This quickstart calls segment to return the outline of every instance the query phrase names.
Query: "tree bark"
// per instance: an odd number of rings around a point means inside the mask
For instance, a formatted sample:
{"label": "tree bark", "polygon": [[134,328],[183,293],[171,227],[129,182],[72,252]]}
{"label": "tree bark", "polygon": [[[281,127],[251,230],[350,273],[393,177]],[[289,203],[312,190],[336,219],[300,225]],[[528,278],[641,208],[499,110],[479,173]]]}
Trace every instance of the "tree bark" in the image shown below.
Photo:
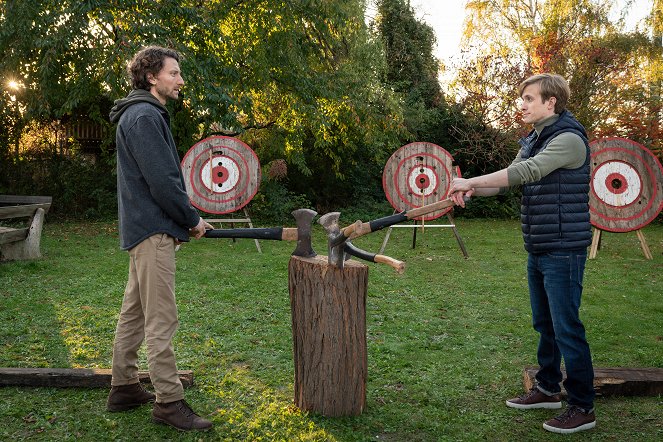
{"label": "tree bark", "polygon": [[367,370],[366,325],[365,309],[368,277],[368,267],[356,261],[346,261],[342,270],[328,263],[326,255],[307,258],[293,256],[289,263],[289,288],[291,305],[295,378],[294,383],[295,405],[301,409],[332,417],[341,416],[360,415],[365,407]]}

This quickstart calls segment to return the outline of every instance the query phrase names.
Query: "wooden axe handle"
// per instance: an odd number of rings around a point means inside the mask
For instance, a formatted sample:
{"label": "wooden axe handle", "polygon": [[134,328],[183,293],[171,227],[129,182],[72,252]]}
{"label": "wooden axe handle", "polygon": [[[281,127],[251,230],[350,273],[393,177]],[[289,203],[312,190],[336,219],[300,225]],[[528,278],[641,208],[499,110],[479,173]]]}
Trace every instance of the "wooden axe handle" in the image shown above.
{"label": "wooden axe handle", "polygon": [[405,263],[401,261],[395,259],[384,255],[375,255],[375,263],[383,263],[388,265],[395,269],[399,274],[403,274],[405,269]]}
{"label": "wooden axe handle", "polygon": [[424,206],[381,218],[365,223],[358,221],[342,230],[343,234],[351,240],[358,237],[408,220],[425,215],[429,213],[449,207],[455,204],[451,198],[447,198]]}
{"label": "wooden axe handle", "polygon": [[345,243],[344,248],[345,253],[358,258],[371,262],[379,263],[383,263],[388,265],[395,269],[399,274],[403,274],[405,267],[405,263],[384,255],[380,255],[374,254],[358,248],[349,241]]}
{"label": "wooden axe handle", "polygon": [[424,206],[409,210],[405,214],[408,220],[439,210],[452,206],[455,204],[451,198],[446,198],[446,199],[429,204]]}
{"label": "wooden axe handle", "polygon": [[297,228],[283,228],[282,237],[281,239],[285,241],[297,241],[298,239],[298,232]]}

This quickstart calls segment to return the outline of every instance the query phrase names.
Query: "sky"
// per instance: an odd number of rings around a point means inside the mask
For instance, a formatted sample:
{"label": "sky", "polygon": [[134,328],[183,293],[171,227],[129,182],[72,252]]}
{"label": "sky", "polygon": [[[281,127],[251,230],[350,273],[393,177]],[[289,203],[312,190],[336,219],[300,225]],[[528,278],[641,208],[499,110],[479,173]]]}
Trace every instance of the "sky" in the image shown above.
{"label": "sky", "polygon": [[[466,0],[411,0],[411,5],[415,11],[416,16],[433,28],[436,34],[437,44],[436,57],[444,62],[448,62],[454,55],[458,54],[458,48],[460,41],[465,13],[465,6]],[[653,0],[635,0],[628,13],[627,22],[629,28],[647,15],[652,8]],[[627,0],[617,0],[617,11],[621,10]]]}

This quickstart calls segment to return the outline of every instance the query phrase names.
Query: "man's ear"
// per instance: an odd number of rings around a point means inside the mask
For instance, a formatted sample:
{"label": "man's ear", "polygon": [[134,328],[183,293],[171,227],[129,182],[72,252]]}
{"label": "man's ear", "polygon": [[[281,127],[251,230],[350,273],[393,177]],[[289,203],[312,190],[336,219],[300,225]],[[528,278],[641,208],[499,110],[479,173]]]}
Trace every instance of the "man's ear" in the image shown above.
{"label": "man's ear", "polygon": [[549,102],[552,109],[556,108],[555,107],[556,101],[556,97],[553,96],[549,98]]}
{"label": "man's ear", "polygon": [[152,73],[147,73],[146,77],[147,77],[148,82],[152,85],[155,85],[157,81],[155,77]]}

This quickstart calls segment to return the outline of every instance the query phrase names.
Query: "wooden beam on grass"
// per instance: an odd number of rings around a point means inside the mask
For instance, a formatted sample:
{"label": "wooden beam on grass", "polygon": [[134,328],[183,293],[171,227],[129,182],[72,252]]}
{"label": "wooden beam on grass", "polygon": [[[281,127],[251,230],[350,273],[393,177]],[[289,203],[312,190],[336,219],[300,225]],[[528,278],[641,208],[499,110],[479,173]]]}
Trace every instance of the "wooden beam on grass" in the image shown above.
{"label": "wooden beam on grass", "polygon": [[[58,368],[0,368],[0,386],[56,387],[93,388],[110,388],[111,384],[111,369],[80,369]],[[180,380],[185,388],[193,386],[193,372],[189,370],[177,370]],[[139,379],[141,383],[151,383],[148,371],[139,371]]]}
{"label": "wooden beam on grass", "polygon": [[[594,367],[594,386],[597,396],[657,396],[663,394],[663,368],[627,368],[623,367],[611,368],[598,368]],[[524,371],[524,382],[525,390],[528,391],[536,384],[535,376],[538,370],[538,367],[526,367]],[[562,395],[565,396],[566,392],[562,385]],[[566,371],[562,370],[563,377],[566,378]]]}

